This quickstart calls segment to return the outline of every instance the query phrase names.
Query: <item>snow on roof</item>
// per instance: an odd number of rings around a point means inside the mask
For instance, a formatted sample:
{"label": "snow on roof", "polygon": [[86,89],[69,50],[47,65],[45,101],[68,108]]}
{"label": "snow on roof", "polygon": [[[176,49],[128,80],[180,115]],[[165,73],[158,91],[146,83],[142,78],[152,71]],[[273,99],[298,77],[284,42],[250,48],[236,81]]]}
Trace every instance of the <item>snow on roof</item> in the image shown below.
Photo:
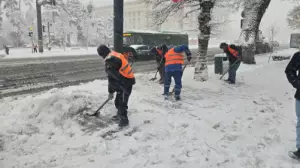
{"label": "snow on roof", "polygon": [[160,34],[162,33],[167,34],[187,34],[185,33],[178,32],[166,31],[160,31],[146,30],[127,30],[129,31],[124,31],[124,33],[145,33]]}
{"label": "snow on roof", "polygon": [[129,46],[135,49],[139,48],[137,47],[147,46],[145,45],[131,45]]}

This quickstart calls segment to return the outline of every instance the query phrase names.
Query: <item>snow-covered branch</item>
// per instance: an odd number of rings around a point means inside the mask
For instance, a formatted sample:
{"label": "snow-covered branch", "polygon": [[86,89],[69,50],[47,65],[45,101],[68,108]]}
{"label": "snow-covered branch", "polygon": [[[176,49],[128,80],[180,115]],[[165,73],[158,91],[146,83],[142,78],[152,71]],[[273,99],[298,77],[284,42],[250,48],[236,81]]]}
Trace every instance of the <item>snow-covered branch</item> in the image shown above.
{"label": "snow-covered branch", "polygon": [[300,29],[300,4],[299,6],[295,6],[288,14],[287,19],[288,26],[293,29]]}
{"label": "snow-covered branch", "polygon": [[164,23],[168,18],[169,17],[175,14],[179,11],[182,10],[183,6],[189,4],[191,9],[192,10],[188,11],[186,15],[182,17],[188,16],[187,15],[190,13],[195,12],[200,10],[199,5],[199,1],[195,0],[189,0],[181,1],[177,3],[173,3],[172,1],[168,0],[160,0],[156,1],[148,0],[143,0],[145,4],[152,6],[152,11],[153,9],[152,15],[154,22],[155,25],[160,25]]}

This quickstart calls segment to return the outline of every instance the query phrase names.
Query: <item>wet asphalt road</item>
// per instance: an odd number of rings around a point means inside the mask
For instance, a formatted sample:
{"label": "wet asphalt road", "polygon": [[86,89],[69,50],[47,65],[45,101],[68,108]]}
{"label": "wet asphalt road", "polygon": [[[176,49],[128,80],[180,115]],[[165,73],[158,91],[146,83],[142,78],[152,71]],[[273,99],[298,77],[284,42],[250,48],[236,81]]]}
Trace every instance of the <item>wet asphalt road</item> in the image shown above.
{"label": "wet asphalt road", "polygon": [[[54,57],[32,58],[10,59],[0,59],[0,98],[17,95],[37,92],[47,90],[56,87],[64,87],[90,81],[97,79],[101,79],[106,77],[103,64],[103,59],[96,55],[87,55],[83,56],[70,56]],[[156,62],[153,60],[149,61],[134,62],[133,68],[134,72],[143,72],[156,70]],[[212,63],[214,54],[221,53],[221,50],[217,48],[212,48],[208,50],[209,62]],[[191,50],[193,55],[197,55],[197,49]]]}

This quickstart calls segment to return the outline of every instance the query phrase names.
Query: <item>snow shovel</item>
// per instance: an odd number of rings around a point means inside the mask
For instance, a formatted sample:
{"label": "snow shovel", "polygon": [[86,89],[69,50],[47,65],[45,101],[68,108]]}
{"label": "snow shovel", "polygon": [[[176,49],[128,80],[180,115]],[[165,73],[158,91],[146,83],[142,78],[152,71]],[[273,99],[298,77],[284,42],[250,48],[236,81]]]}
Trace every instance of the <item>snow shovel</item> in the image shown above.
{"label": "snow shovel", "polygon": [[[159,71],[159,70],[158,68],[153,79],[152,77],[149,81],[153,81],[157,79],[157,75]],[[160,67],[163,61],[163,58],[161,58],[159,65]]]}
{"label": "snow shovel", "polygon": [[[175,86],[170,93],[169,91],[169,95],[173,94],[175,91]],[[187,66],[187,64],[185,64],[182,71],[182,76],[183,74],[183,73]]]}
{"label": "snow shovel", "polygon": [[157,79],[157,74],[159,70],[157,70],[154,77],[149,80],[149,81],[153,81]]}
{"label": "snow shovel", "polygon": [[237,64],[239,60],[237,60],[224,72],[220,78],[220,81],[225,75],[226,74],[227,74],[232,67],[236,64]]}
{"label": "snow shovel", "polygon": [[92,114],[88,114],[86,115],[92,116],[96,116],[97,117],[100,111],[110,100],[111,99],[106,99],[98,109]]}

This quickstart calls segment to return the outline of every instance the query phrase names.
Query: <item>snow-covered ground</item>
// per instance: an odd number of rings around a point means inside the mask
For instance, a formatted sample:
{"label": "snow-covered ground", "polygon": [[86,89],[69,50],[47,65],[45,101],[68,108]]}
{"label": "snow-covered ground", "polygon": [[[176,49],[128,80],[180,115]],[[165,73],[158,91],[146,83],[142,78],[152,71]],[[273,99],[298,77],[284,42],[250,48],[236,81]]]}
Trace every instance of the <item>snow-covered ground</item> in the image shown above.
{"label": "snow-covered ground", "polygon": [[[18,167],[22,168],[45,167],[70,168],[200,168],[298,168],[300,164],[287,156],[288,150],[295,150],[295,133],[294,90],[287,81],[284,72],[287,61],[268,62],[269,55],[257,57],[257,65],[241,65],[238,75],[237,85],[231,86],[220,80],[218,75],[213,75],[213,66],[209,66],[210,78],[208,82],[194,82],[193,77],[193,69],[189,68],[184,72],[182,96],[182,101],[178,103],[164,101],[162,95],[162,86],[148,80],[155,74],[151,73],[137,75],[137,81],[130,99],[129,108],[130,128],[106,137],[102,135],[109,130],[116,127],[116,125],[103,126],[98,120],[85,120],[77,114],[90,111],[96,109],[107,98],[107,82],[99,80],[79,86],[74,86],[62,89],[55,89],[36,95],[2,99],[0,107],[0,167],[7,168]],[[101,112],[101,117],[108,118],[116,113],[113,102],[109,102]]]}

